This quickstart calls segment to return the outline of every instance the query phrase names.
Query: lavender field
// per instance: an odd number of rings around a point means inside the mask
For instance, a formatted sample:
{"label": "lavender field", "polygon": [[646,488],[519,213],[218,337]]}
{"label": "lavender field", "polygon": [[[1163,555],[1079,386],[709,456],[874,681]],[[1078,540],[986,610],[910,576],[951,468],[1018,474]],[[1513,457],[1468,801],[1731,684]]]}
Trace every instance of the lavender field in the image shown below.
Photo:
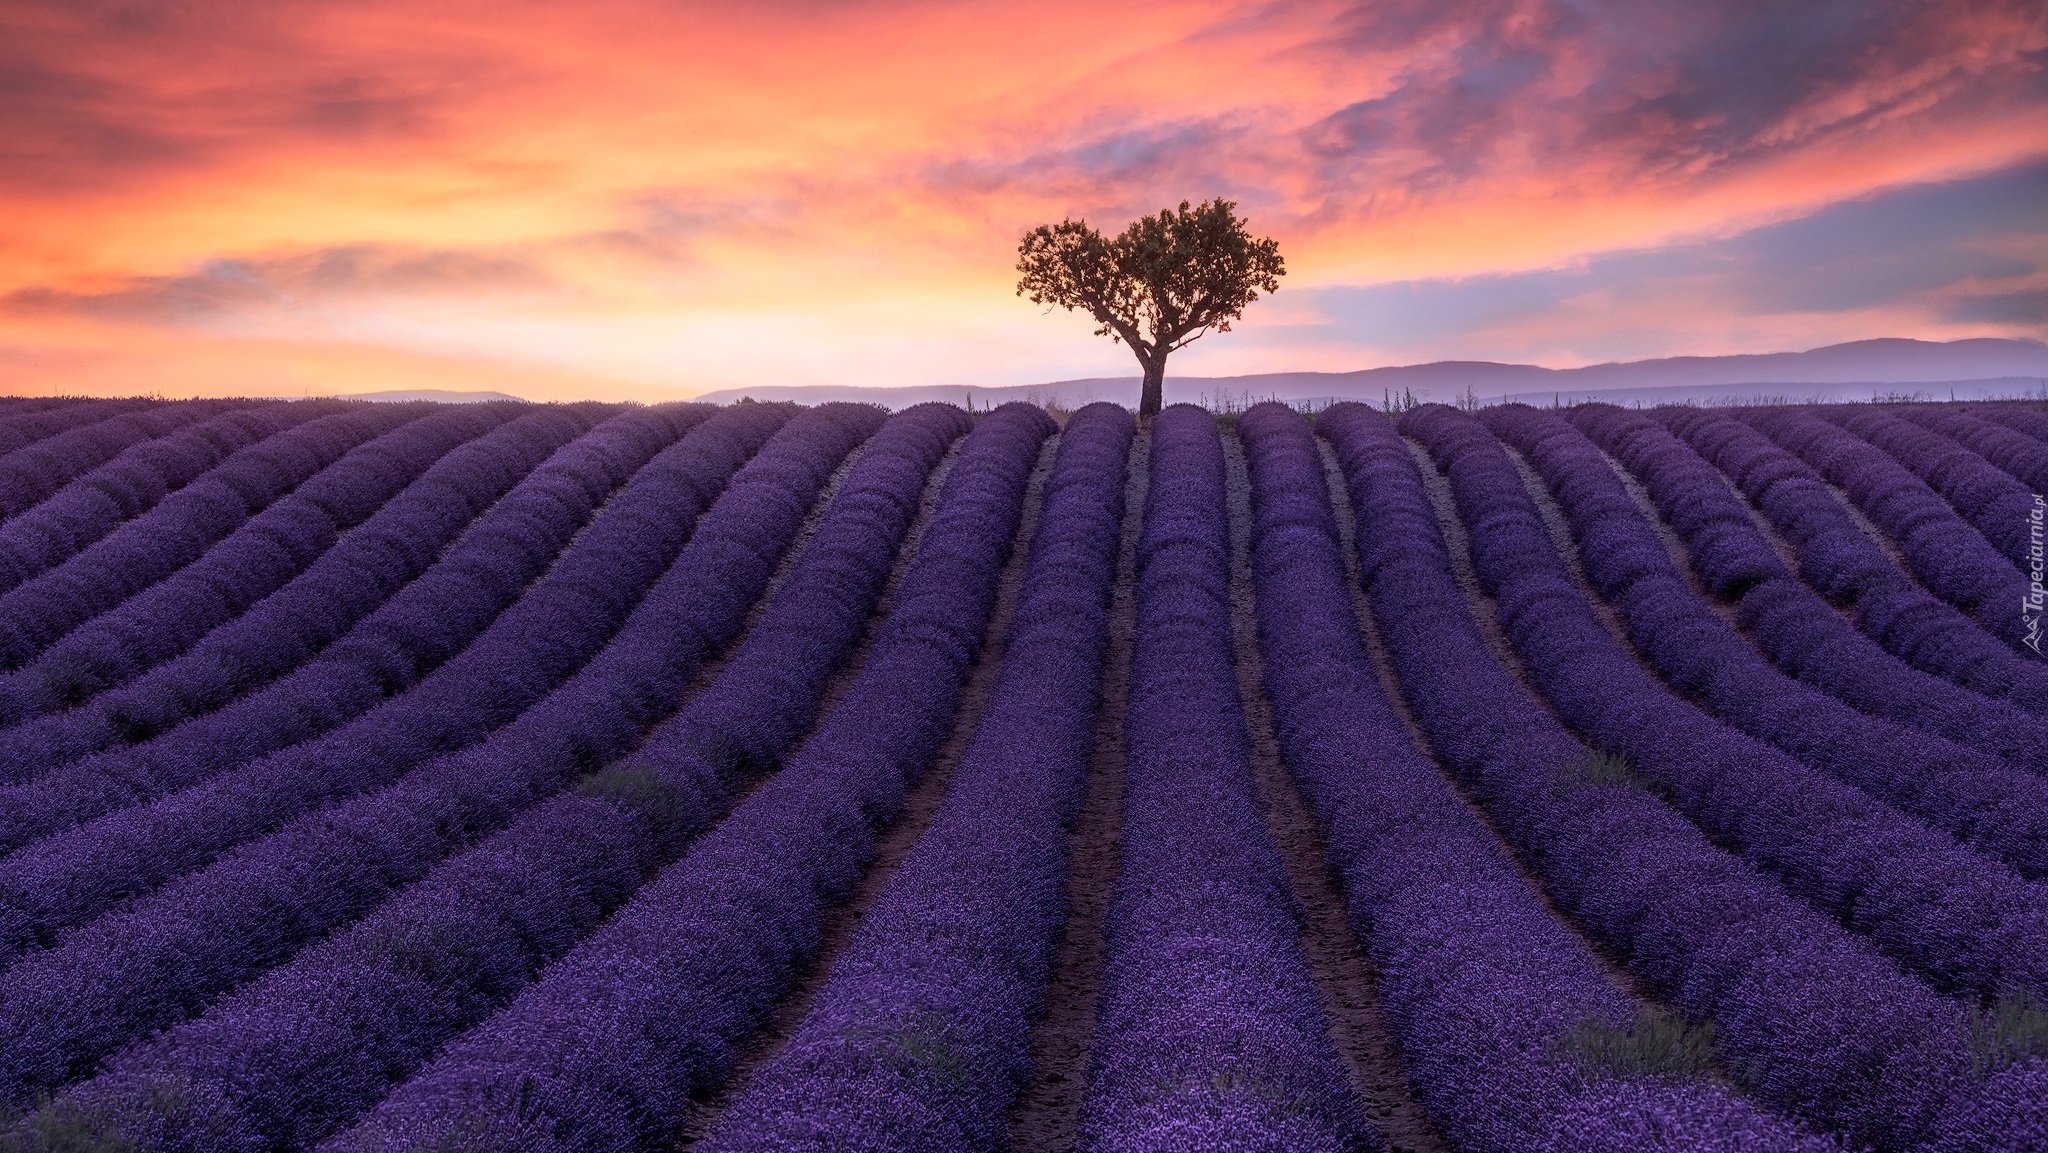
{"label": "lavender field", "polygon": [[2040,653],[2048,408],[2011,402],[1716,408],[1255,408],[1225,418],[1177,405],[1141,428],[1123,408],[799,406],[0,400],[0,1150],[192,1151],[1330,1151],[2048,1151],[2048,665]]}

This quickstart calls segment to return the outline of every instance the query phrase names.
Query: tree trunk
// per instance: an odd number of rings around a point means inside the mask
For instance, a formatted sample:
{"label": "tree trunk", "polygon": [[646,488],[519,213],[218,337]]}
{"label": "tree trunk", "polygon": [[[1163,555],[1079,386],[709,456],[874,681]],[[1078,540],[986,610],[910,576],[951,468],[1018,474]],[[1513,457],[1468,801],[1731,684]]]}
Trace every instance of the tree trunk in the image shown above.
{"label": "tree trunk", "polygon": [[1143,371],[1143,380],[1138,414],[1141,419],[1156,416],[1162,409],[1165,356],[1161,355],[1154,360],[1141,360]]}

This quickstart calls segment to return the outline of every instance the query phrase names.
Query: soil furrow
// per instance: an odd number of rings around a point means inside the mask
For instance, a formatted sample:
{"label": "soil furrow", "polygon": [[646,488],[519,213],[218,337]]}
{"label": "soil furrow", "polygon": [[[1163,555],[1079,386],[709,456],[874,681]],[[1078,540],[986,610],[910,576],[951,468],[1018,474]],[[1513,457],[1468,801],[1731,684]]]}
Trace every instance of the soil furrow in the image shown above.
{"label": "soil furrow", "polygon": [[1083,806],[1069,834],[1068,917],[1048,984],[1046,1005],[1030,1036],[1031,1076],[1012,1111],[1008,1147],[1016,1153],[1064,1153],[1074,1144],[1105,954],[1103,924],[1118,871],[1124,763],[1123,727],[1127,707],[1136,604],[1136,551],[1149,485],[1150,431],[1139,430],[1128,459],[1124,509],[1094,745]]}
{"label": "soil furrow", "polygon": [[[677,702],[678,709],[721,676],[768,610],[822,524],[827,511],[867,446],[857,446],[837,467],[821,489],[787,549],[783,552],[762,593],[748,609],[739,632],[717,654],[705,660]],[[926,502],[905,538],[905,544],[890,575],[887,589],[892,592],[929,510],[944,473],[961,445],[957,440],[933,472],[924,492]],[[855,667],[865,648],[865,636],[847,660],[847,667]],[[699,516],[699,525],[710,510],[710,505]]]}
{"label": "soil furrow", "polygon": [[[1690,548],[1677,532],[1664,518],[1646,487],[1617,459],[1596,445],[1594,446],[1664,546],[1673,563],[1697,598],[1717,611],[1738,632],[1744,631],[1740,623],[1737,602],[1717,596],[1707,586],[1694,565]],[[1793,567],[1797,561],[1788,561],[1788,567]]]}
{"label": "soil furrow", "polygon": [[1326,1005],[1334,1045],[1374,1125],[1394,1153],[1449,1153],[1450,1147],[1415,1096],[1407,1078],[1399,1041],[1385,1022],[1376,972],[1361,942],[1352,931],[1339,878],[1332,871],[1325,831],[1284,764],[1275,728],[1272,703],[1265,690],[1257,630],[1257,606],[1251,566],[1252,528],[1251,487],[1242,447],[1234,433],[1225,433],[1234,663],[1249,741],[1255,782],[1268,825],[1288,873],[1300,915],[1301,944]]}
{"label": "soil furrow", "polygon": [[[1662,679],[1653,663],[1636,648],[1620,615],[1600,594],[1586,573],[1567,519],[1540,475],[1517,449],[1503,441],[1499,445],[1517,472],[1522,485],[1535,507],[1569,579],[1604,628],[1624,653],[1661,685]],[[1673,689],[1674,695],[1685,696]]]}
{"label": "soil furrow", "polygon": [[[1410,451],[1418,457],[1424,483],[1449,545],[1453,568],[1467,593],[1468,608],[1485,633],[1512,652],[1499,623],[1495,601],[1481,592],[1472,565],[1468,539],[1457,514],[1448,476],[1438,471],[1424,448],[1410,440]],[[1656,1008],[1668,1019],[1683,1019],[1685,1015],[1657,996],[1627,970],[1622,960],[1582,932],[1550,899],[1539,875],[1524,864],[1503,836],[1502,844],[1554,916],[1584,941],[1615,984],[1643,1006]],[[1523,473],[1525,487],[1534,481],[1533,497],[1554,540],[1564,531],[1561,555],[1578,588],[1611,632],[1621,629],[1607,606],[1592,593],[1570,545],[1569,533],[1542,483],[1511,448],[1508,456]],[[1577,737],[1577,731],[1556,714],[1517,655],[1512,662],[1502,662],[1535,705],[1551,715],[1565,731]],[[1733,1084],[1734,1080],[1717,1058],[1710,1065],[1715,1078]],[[1622,631],[1616,637],[1625,652],[1642,662]],[[1461,793],[1485,821],[1485,813],[1462,788]]]}
{"label": "soil furrow", "polygon": [[[1005,644],[1059,437],[1048,437],[1031,474],[1012,551],[1000,575],[997,596],[981,646],[959,695],[952,729],[936,760],[907,793],[902,811],[877,840],[875,852],[852,896],[826,911],[818,951],[763,1027],[746,1042],[732,1072],[714,1093],[695,1104],[685,1122],[677,1147],[686,1148],[716,1127],[720,1115],[742,1095],[756,1072],[777,1056],[808,1013],[812,1001],[829,980],[836,957],[937,814],[957,766],[967,750],[990,694]],[[821,723],[858,670],[851,661],[834,680],[827,702],[817,715]],[[890,578],[890,595],[871,620],[884,620],[898,580],[917,541],[908,541]],[[938,486],[930,486],[914,532],[918,537],[936,502]],[[859,655],[865,656],[867,643],[864,638]]]}
{"label": "soil furrow", "polygon": [[[1600,966],[1610,984],[1644,1006],[1660,1003],[1603,945],[1580,932],[1574,922],[1557,907],[1539,873],[1530,867],[1457,775],[1446,770],[1409,707],[1383,643],[1360,576],[1353,509],[1337,458],[1328,443],[1320,441],[1357,617],[1370,659],[1386,696],[1406,724],[1412,740],[1494,837],[1508,860],[1553,918],[1583,942]],[[1453,570],[1466,597],[1467,608],[1501,664],[1530,698],[1533,706],[1551,711],[1499,628],[1494,602],[1481,591],[1471,566],[1468,545],[1445,480],[1425,451],[1410,441],[1409,447],[1418,460],[1427,494],[1445,536]]]}
{"label": "soil furrow", "polygon": [[1879,548],[1907,580],[1925,590],[1925,586],[1896,541],[1868,516],[1846,489],[1820,474],[1819,470],[1808,466],[1815,476],[1834,496],[1855,526]]}

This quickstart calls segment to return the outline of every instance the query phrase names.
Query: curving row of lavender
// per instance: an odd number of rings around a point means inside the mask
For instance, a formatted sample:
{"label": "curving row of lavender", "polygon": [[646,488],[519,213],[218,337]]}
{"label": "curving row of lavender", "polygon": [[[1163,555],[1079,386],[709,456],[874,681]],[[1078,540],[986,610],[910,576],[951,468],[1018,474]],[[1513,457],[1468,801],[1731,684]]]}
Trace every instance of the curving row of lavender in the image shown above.
{"label": "curving row of lavender", "polygon": [[738,474],[676,564],[607,651],[553,702],[530,711],[450,774],[432,765],[361,808],[361,824],[417,830],[402,850],[411,860],[357,851],[349,879],[333,874],[334,847],[303,841],[292,850],[304,869],[326,870],[326,892],[361,891],[372,875],[411,874],[444,851],[431,826],[462,821],[477,838],[499,813],[516,813],[507,827],[447,860],[348,930],[216,1005],[203,1017],[128,1053],[49,1108],[77,1128],[161,1149],[264,1149],[316,1142],[366,1107],[442,1042],[509,1000],[528,976],[564,952],[718,815],[744,781],[727,750],[751,746],[772,758],[801,731],[832,669],[851,647],[876,600],[931,469],[964,423],[956,410],[933,407],[901,415],[871,438],[773,602],[730,665],[637,753],[542,802],[585,763],[608,761],[630,747],[648,718],[635,709],[588,709],[591,702],[645,700],[657,716],[717,638],[730,637],[841,445],[786,433]]}
{"label": "curving row of lavender", "polygon": [[[97,680],[124,682],[55,717],[16,730],[7,765],[22,776],[115,744],[138,744],[183,718],[210,711],[316,656],[420,576],[474,521],[572,439],[588,431],[600,412],[570,409],[524,415],[446,453],[382,507],[323,550],[297,577],[232,618],[203,632],[193,629],[195,606],[174,601],[154,617],[142,615],[142,596],[71,634],[58,648],[96,631],[105,638],[100,653],[81,654],[80,663],[98,657]],[[276,546],[251,524],[208,555],[206,561],[226,583],[275,557]],[[165,653],[164,634],[199,634],[176,655]],[[308,514],[316,533],[331,536],[317,511]],[[130,629],[108,628],[104,623],[116,618],[137,623]],[[355,453],[328,471],[344,470]],[[186,581],[197,564],[173,580]]]}
{"label": "curving row of lavender", "polygon": [[[953,724],[959,688],[979,646],[1025,502],[1027,480],[1050,424],[1035,410],[1009,405],[982,421],[948,475],[939,503],[854,681],[801,750],[594,934],[552,967],[504,1011],[458,1040],[354,1129],[334,1139],[331,1148],[656,1149],[674,1140],[693,1095],[710,1089],[729,1071],[737,1044],[753,1029],[817,946],[825,906],[844,896],[873,850],[875,829],[899,813],[907,788],[929,768]],[[598,1031],[587,1027],[594,1014],[608,1023]]]}
{"label": "curving row of lavender", "polygon": [[203,557],[213,545],[354,448],[426,415],[417,408],[395,406],[363,409],[316,420],[243,452],[249,459],[235,476],[205,476],[55,567],[0,595],[0,668],[19,668],[68,631]]}
{"label": "curving row of lavender", "polygon": [[[332,402],[301,403],[240,409],[190,425],[177,433],[139,443],[67,484],[29,508],[0,522],[0,590],[9,590],[76,554],[121,524],[151,510],[159,502],[245,448],[295,426],[345,409]],[[252,456],[219,477],[231,485],[261,465]]]}
{"label": "curving row of lavender", "polygon": [[[398,540],[411,541],[424,526],[416,523],[390,525],[391,518],[362,534],[348,531],[387,511],[386,503],[459,446],[494,429],[506,414],[477,405],[421,418],[354,449],[251,518],[193,562],[69,632],[24,661],[24,668],[0,679],[0,724],[37,716],[78,701],[173,656],[219,626],[239,616],[318,561],[348,562],[366,551],[388,552]],[[465,474],[477,471],[466,459],[448,462]],[[491,456],[506,455],[501,445],[491,444]],[[335,548],[344,533],[350,537],[347,548]]]}
{"label": "curving row of lavender", "polygon": [[[2048,414],[2019,404],[1561,411],[1256,407],[1229,423],[1182,405],[1143,425],[1103,403],[1054,422],[1036,407],[557,406],[29,400],[0,401],[0,1151],[630,1150],[1542,1151],[2009,1153],[2048,1148],[2048,674],[2038,652],[2038,489],[2048,478]],[[1120,774],[1112,875],[1069,860],[1085,829],[1109,828],[1091,772]],[[1313,825],[1335,888],[1304,877],[1301,820]],[[1034,1055],[1081,1043],[1081,1063],[1034,1071]],[[1269,817],[1276,789],[1306,801],[1304,817]]]}
{"label": "curving row of lavender", "polygon": [[1027,1074],[1029,1025],[1039,1011],[1065,906],[1065,826],[1080,804],[1091,749],[1133,422],[1120,408],[1098,403],[1073,414],[1061,438],[995,686],[942,810],[862,921],[795,1035],[750,1084],[702,1147],[714,1150],[828,1150],[853,1146],[916,1150],[996,1149],[1004,1139],[1006,1114]]}
{"label": "curving row of lavender", "polygon": [[1981,694],[2001,698],[2035,715],[2048,715],[2048,666],[2012,649],[1955,606],[1920,584],[1887,554],[1898,545],[1866,530],[1848,505],[1814,467],[1733,416],[1700,410],[1666,409],[1653,414],[1726,476],[1797,552],[1799,575],[1814,591],[1850,611],[1858,627],[1887,650],[1920,670],[1945,678]]}
{"label": "curving row of lavender", "polygon": [[[493,617],[469,620],[485,627],[430,674],[408,684],[409,655],[392,626],[410,623],[418,636],[432,637],[433,598],[406,605],[412,620],[384,622],[368,646],[350,646],[265,693],[171,730],[115,771],[82,762],[28,787],[50,801],[59,835],[29,834],[33,842],[0,862],[0,960],[53,945],[61,932],[124,901],[131,901],[306,812],[387,784],[421,760],[475,743],[543,697],[599,652],[695,529],[695,514],[789,414],[785,409],[733,408],[674,441],[678,430],[657,410],[624,432],[643,465],[551,567],[534,583]],[[311,741],[299,734],[343,710],[360,714]],[[469,557],[469,574],[501,557]],[[290,746],[254,761],[241,754],[282,746]]]}
{"label": "curving row of lavender", "polygon": [[[1779,875],[1791,890],[1841,918],[1943,987],[1988,995],[2008,986],[2048,996],[2048,895],[1998,862],[1967,850],[1950,836],[1889,806],[1856,785],[1774,750],[1679,699],[1610,634],[1568,576],[1534,504],[1501,445],[1476,422],[1446,408],[1421,408],[1402,422],[1425,442],[1446,474],[1472,537],[1474,566],[1487,593],[1500,599],[1501,624],[1551,707],[1595,746],[1626,756],[1682,810],[1713,835]],[[1683,620],[1656,620],[1651,629],[1681,628]],[[1830,734],[1809,729],[1809,740],[1824,741]],[[1864,746],[1864,757],[1880,755],[1882,747]]]}
{"label": "curving row of lavender", "polygon": [[[1598,596],[1622,613],[1633,646],[1665,680],[1729,724],[1928,823],[2033,878],[2048,871],[2048,781],[1989,752],[1975,751],[1889,720],[1888,704],[1926,689],[1906,677],[1893,694],[1871,693],[1868,714],[1782,672],[1748,644],[1736,629],[1695,596],[1648,521],[1594,445],[1562,419],[1523,406],[1487,409],[1486,424],[1534,467],[1566,517],[1587,577]],[[1824,682],[1838,694],[1862,696],[1865,689],[1880,689],[1893,670],[1876,656],[1843,645],[1825,663]],[[1777,647],[1771,639],[1799,627],[1780,612],[1758,623],[1765,649]],[[2022,717],[1998,717],[2017,752],[2034,760]],[[1947,726],[1960,734],[1983,725],[1992,709],[1963,707]],[[1842,621],[1824,607],[1809,608],[1802,623],[1813,629]]]}
{"label": "curving row of lavender", "polygon": [[1663,1022],[1606,978],[1590,949],[1552,915],[1516,870],[1506,849],[1420,751],[1376,680],[1354,616],[1325,469],[1306,422],[1279,406],[1259,406],[1239,421],[1255,487],[1254,556],[1264,665],[1288,764],[1330,832],[1333,866],[1344,879],[1351,923],[1372,954],[1383,997],[1422,1102],[1459,1147],[1474,1150],[1704,1148],[1826,1148],[1823,1143],[1752,1107],[1682,1061],[1684,1054],[1650,1037]]}

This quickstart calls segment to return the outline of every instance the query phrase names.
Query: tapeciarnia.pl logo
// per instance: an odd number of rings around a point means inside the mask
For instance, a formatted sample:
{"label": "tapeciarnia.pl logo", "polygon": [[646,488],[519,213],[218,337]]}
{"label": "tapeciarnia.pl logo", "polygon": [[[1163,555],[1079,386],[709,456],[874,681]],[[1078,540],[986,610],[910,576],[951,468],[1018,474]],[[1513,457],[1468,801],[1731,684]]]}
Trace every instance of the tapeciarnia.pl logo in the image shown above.
{"label": "tapeciarnia.pl logo", "polygon": [[2041,654],[2041,634],[2044,603],[2044,497],[2035,493],[2032,507],[2029,512],[2030,538],[2029,557],[2030,581],[2022,611],[2022,619],[2026,627],[2024,642],[2037,653]]}

